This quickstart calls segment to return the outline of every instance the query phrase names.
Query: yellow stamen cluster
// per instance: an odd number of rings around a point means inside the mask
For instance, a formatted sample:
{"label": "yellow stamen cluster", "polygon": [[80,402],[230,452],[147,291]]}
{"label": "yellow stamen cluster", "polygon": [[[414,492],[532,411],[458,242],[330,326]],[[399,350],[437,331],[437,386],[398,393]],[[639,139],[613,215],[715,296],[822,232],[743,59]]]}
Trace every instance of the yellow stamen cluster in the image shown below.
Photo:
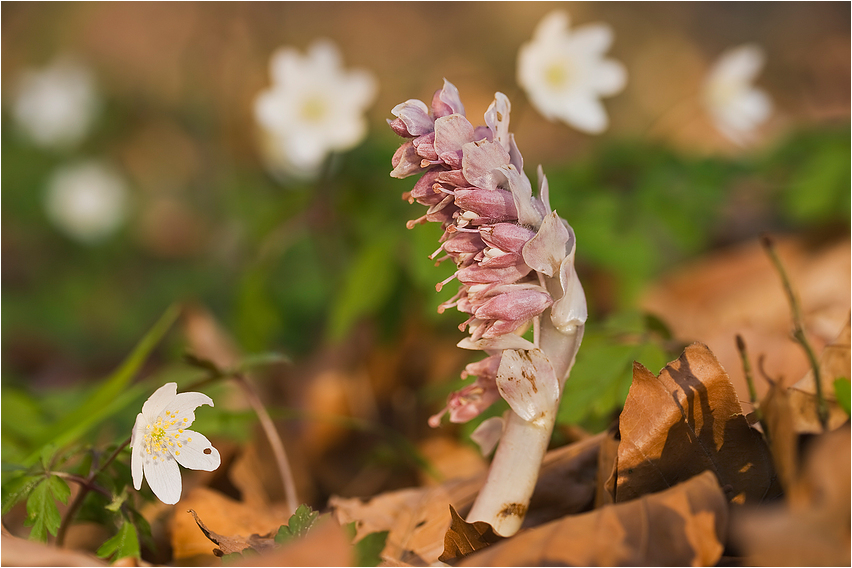
{"label": "yellow stamen cluster", "polygon": [[[146,453],[155,461],[159,459],[165,460],[171,454],[176,456],[181,454],[179,448],[183,448],[183,442],[188,442],[192,439],[180,440],[189,418],[183,418],[179,424],[177,415],[180,411],[173,411],[165,410],[157,419],[155,423],[146,425],[146,431],[143,442]],[[178,423],[177,432],[174,430]]]}

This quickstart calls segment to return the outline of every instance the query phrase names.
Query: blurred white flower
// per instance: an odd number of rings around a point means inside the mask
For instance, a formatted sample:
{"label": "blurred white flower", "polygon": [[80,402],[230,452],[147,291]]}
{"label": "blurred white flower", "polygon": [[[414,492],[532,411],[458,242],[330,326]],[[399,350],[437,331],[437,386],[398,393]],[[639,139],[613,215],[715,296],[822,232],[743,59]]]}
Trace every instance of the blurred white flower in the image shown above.
{"label": "blurred white flower", "polygon": [[16,85],[13,107],[13,116],[19,127],[34,143],[45,148],[66,147],[79,143],[89,130],[99,106],[99,101],[91,71],[80,62],[70,57],[64,57],[56,60],[48,66],[39,70],[30,70],[23,73]]}
{"label": "blurred white flower", "polygon": [[86,243],[93,243],[103,239],[116,230],[124,220],[128,206],[128,190],[122,178],[110,168],[95,160],[61,167],[54,173],[48,183],[45,205],[48,217],[60,230],[76,240]]}
{"label": "blurred white flower", "polygon": [[569,31],[569,15],[562,11],[554,11],[545,16],[537,26],[532,40],[519,49],[517,79],[532,103],[540,113],[550,120],[560,120],[583,132],[595,134],[603,132],[608,126],[608,117],[599,97],[615,95],[625,87],[627,75],[626,70],[620,62],[602,57],[613,41],[613,32],[609,25],[601,23],[587,24]]}
{"label": "blurred white flower", "polygon": [[756,44],[747,44],[729,49],[722,54],[710,70],[704,83],[703,94],[704,103],[718,130],[736,144],[745,144],[752,139],[753,132],[757,127],[768,119],[772,111],[772,101],[765,92],[754,87],[752,83],[764,64],[765,57],[762,49]]}
{"label": "blurred white flower", "polygon": [[273,54],[270,65],[272,85],[257,96],[254,107],[255,117],[264,134],[264,152],[268,165],[274,172],[311,178],[317,174],[323,161],[330,152],[347,150],[358,144],[366,134],[367,128],[364,112],[374,100],[378,86],[373,75],[365,70],[344,70],[338,49],[330,40],[316,40],[309,48],[304,58],[297,50],[288,47],[280,48]]}
{"label": "blurred white flower", "polygon": [[205,436],[197,432],[187,429],[193,422],[195,409],[202,405],[214,406],[212,399],[206,395],[196,392],[177,393],[177,384],[173,382],[164,385],[154,392],[144,404],[136,420],[131,438],[131,472],[135,489],[139,491],[144,476],[156,496],[165,504],[175,504],[181,498],[182,482],[178,464],[190,469],[212,471],[219,467],[221,460],[219,453]]}

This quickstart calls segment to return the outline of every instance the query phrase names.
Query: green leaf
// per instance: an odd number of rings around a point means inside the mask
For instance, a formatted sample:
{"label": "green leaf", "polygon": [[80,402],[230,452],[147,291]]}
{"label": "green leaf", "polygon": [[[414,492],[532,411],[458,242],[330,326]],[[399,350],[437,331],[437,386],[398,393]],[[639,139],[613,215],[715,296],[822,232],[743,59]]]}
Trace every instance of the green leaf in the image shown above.
{"label": "green leaf", "polygon": [[299,537],[304,536],[315,523],[320,513],[312,510],[307,504],[301,504],[290,518],[287,525],[282,525],[275,537],[276,544],[282,544]]}
{"label": "green leaf", "polygon": [[839,405],[843,408],[848,415],[850,415],[850,392],[852,389],[852,383],[849,379],[840,377],[833,382],[835,396]]}
{"label": "green leaf", "polygon": [[115,556],[115,560],[128,557],[140,558],[140,546],[136,531],[132,523],[124,521],[116,534],[105,542],[96,552],[96,555],[101,558],[107,558]]}
{"label": "green leaf", "polygon": [[354,545],[355,556],[355,561],[354,565],[360,567],[369,567],[378,566],[381,561],[380,553],[384,550],[389,531],[385,530],[368,534]]}
{"label": "green leaf", "polygon": [[44,477],[38,476],[21,475],[3,483],[2,488],[2,514],[4,515],[9,512],[14,505],[28,497],[33,489]]}
{"label": "green leaf", "polygon": [[[146,334],[122,364],[92,395],[87,401],[60,420],[47,432],[39,446],[51,443],[60,448],[77,439],[106,418],[122,408],[114,402],[121,401],[123,405],[129,403],[135,397],[129,397],[127,387],[153,349],[171,327],[180,312],[179,305],[172,305]],[[39,458],[39,452],[31,454],[24,464],[31,465]]]}
{"label": "green leaf", "polygon": [[58,500],[65,503],[70,495],[70,489],[64,480],[56,476],[49,476],[36,485],[30,493],[27,502],[27,518],[23,525],[32,527],[29,537],[32,540],[46,542],[48,532],[55,536],[61,523],[61,517],[55,501]]}

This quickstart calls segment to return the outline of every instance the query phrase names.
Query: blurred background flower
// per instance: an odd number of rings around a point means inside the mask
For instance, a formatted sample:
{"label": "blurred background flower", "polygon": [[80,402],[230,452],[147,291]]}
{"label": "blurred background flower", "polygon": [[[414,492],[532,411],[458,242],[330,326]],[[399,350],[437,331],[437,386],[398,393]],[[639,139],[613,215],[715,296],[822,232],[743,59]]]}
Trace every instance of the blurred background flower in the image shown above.
{"label": "blurred background flower", "polygon": [[772,110],[772,103],[767,93],[755,87],[753,83],[764,65],[765,55],[762,49],[754,44],[748,44],[726,50],[713,65],[709,72],[703,87],[704,102],[718,129],[735,143],[742,144],[752,139],[754,135],[754,130],[768,119]]}
{"label": "blurred background flower", "polygon": [[87,244],[92,244],[107,237],[119,228],[127,213],[129,193],[124,181],[112,168],[96,161],[88,161],[61,167],[54,172],[49,181],[45,198],[45,208],[48,216],[58,229],[74,239]]}
{"label": "blurred background flower", "polygon": [[518,82],[525,90],[535,108],[550,120],[560,120],[586,133],[597,134],[605,131],[609,123],[608,116],[599,98],[616,94],[624,88],[627,78],[627,71],[620,62],[610,59],[604,59],[603,54],[612,46],[613,32],[609,25],[600,23],[583,25],[569,31],[569,14],[563,11],[555,11],[546,15],[537,26],[531,41],[521,46],[518,56]]}
{"label": "blurred background flower", "polygon": [[303,58],[294,48],[281,48],[274,53],[270,63],[271,87],[260,94],[255,102],[255,116],[263,132],[262,148],[271,170],[278,173],[314,178],[328,153],[349,150],[363,140],[367,132],[367,124],[364,113],[374,100],[377,89],[375,77],[365,70],[344,70],[338,47],[328,39],[313,41]]}
{"label": "blurred background flower", "polygon": [[89,131],[97,111],[99,101],[91,71],[81,62],[72,56],[67,55],[58,58],[44,68],[25,70],[16,83],[13,115],[19,128],[34,144],[47,148],[72,146],[79,143]]}

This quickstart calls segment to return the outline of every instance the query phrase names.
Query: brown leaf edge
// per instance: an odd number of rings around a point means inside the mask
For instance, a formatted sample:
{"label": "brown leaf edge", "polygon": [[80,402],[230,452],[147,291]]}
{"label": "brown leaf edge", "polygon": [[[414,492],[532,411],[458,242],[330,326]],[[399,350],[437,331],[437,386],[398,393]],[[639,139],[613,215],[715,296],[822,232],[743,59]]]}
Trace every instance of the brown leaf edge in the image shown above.
{"label": "brown leaf edge", "polygon": [[186,511],[191,514],[204,536],[219,547],[213,549],[213,554],[219,557],[233,553],[241,553],[247,549],[252,549],[258,553],[274,547],[274,535],[271,534],[263,536],[257,534],[253,534],[248,537],[244,537],[240,535],[228,536],[222,535],[211,530],[201,521],[197,514],[192,508]]}
{"label": "brown leaf edge", "polygon": [[449,505],[451,517],[451,524],[445,535],[444,542],[444,550],[437,560],[447,563],[462,558],[503,539],[494,532],[492,527],[489,523],[482,521],[476,521],[470,524],[460,517],[452,505]]}

